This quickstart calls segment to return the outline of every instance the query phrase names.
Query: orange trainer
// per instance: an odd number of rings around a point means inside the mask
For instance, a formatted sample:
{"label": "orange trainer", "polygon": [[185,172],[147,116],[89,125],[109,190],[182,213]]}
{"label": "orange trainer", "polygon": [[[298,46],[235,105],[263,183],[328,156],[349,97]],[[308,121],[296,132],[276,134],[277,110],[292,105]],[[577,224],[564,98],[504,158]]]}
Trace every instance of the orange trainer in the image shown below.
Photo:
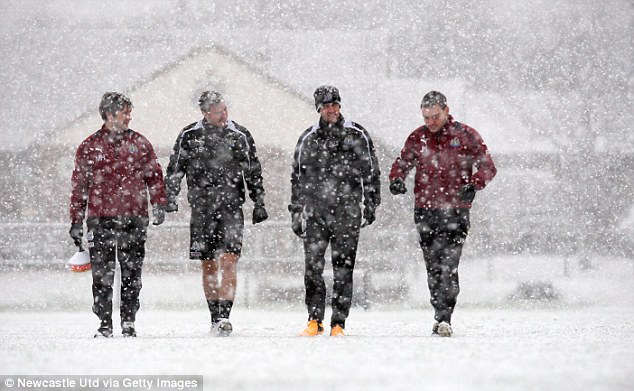
{"label": "orange trainer", "polygon": [[335,325],[331,330],[330,336],[337,337],[341,336],[345,336],[344,329],[339,325]]}
{"label": "orange trainer", "polygon": [[324,330],[323,325],[323,323],[316,320],[310,320],[307,325],[305,329],[300,333],[300,336],[311,337],[317,336],[323,334]]}

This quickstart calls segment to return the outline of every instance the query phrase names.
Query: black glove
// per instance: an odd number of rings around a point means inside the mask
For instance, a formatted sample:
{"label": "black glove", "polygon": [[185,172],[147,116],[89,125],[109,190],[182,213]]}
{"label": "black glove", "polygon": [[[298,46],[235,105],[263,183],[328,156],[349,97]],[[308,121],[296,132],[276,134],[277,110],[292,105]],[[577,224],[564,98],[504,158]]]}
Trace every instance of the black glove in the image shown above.
{"label": "black glove", "polygon": [[161,205],[157,205],[155,206],[154,206],[152,211],[153,217],[153,225],[157,226],[162,224],[164,222],[165,218],[165,207]]}
{"label": "black glove", "polygon": [[363,213],[363,217],[364,221],[360,227],[364,227],[370,225],[376,220],[375,213],[375,207],[373,206],[366,206],[364,209]]}
{"label": "black glove", "polygon": [[293,204],[295,205],[289,205],[288,208],[291,213],[292,224],[291,224],[293,232],[295,233],[295,235],[302,239],[306,239],[306,224],[305,219],[303,215],[303,211],[304,207],[301,205]]}
{"label": "black glove", "polygon": [[460,200],[464,203],[472,203],[476,194],[476,189],[475,185],[471,184],[466,184],[459,190],[458,194],[457,194]]}
{"label": "black glove", "polygon": [[74,244],[78,247],[82,247],[83,229],[83,224],[79,223],[77,224],[71,224],[71,226],[69,232],[70,235],[73,240]]}
{"label": "black glove", "polygon": [[405,184],[403,180],[399,178],[396,178],[391,182],[389,187],[390,191],[393,195],[405,194],[407,191]]}
{"label": "black glove", "polygon": [[257,224],[264,221],[268,219],[268,215],[264,206],[265,205],[255,205],[254,210],[253,208],[252,224]]}
{"label": "black glove", "polygon": [[178,205],[175,198],[168,197],[167,204],[164,208],[164,211],[168,213],[175,212],[179,211],[178,210]]}

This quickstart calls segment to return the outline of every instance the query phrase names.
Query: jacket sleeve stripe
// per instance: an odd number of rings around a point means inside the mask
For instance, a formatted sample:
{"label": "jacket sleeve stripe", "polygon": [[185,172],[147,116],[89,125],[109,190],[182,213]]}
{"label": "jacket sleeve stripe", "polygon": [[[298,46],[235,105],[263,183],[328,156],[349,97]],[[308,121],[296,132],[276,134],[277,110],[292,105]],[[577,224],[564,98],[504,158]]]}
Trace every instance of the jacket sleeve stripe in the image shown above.
{"label": "jacket sleeve stripe", "polygon": [[297,158],[298,164],[298,180],[301,176],[301,164],[303,148],[305,140],[319,128],[319,123],[316,123],[305,135],[301,137],[300,141],[297,147],[298,151],[297,152],[298,160]]}
{"label": "jacket sleeve stripe", "polygon": [[197,122],[195,126],[189,129],[185,129],[182,131],[177,139],[176,143],[179,147],[175,162],[174,172],[178,172],[180,171],[179,164],[181,160],[181,158],[180,160],[182,149],[183,151],[182,145],[182,141],[186,134],[202,125],[201,124],[201,122]]}
{"label": "jacket sleeve stripe", "polygon": [[361,128],[355,123],[351,121],[347,120],[344,123],[344,127],[353,129],[359,132],[364,138],[366,142],[367,150],[370,164],[370,168],[371,172],[374,172],[374,165],[372,157],[371,144],[371,143],[367,134],[365,130]]}
{"label": "jacket sleeve stripe", "polygon": [[248,138],[246,134],[238,129],[233,121],[229,120],[227,128],[230,130],[241,135],[245,142],[245,144],[247,148],[247,156],[248,166],[250,170],[251,168],[251,146]]}

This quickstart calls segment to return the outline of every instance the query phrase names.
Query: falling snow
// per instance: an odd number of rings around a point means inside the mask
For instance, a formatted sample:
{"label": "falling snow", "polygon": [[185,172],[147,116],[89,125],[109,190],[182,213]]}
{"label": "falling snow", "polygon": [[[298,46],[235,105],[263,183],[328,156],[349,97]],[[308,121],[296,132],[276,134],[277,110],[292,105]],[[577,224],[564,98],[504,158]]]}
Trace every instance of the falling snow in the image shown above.
{"label": "falling snow", "polygon": [[[634,277],[634,113],[633,109],[634,5],[629,0],[608,0],[603,2],[470,0],[459,2],[394,0],[388,4],[358,0],[310,2],[169,0],[143,1],[6,0],[0,3],[0,81],[4,87],[0,100],[0,228],[0,374],[203,374],[206,389],[284,390],[305,389],[362,390],[381,389],[567,389],[628,390],[634,388],[634,302],[630,293]],[[246,227],[232,338],[210,339],[198,265],[186,259],[189,210],[182,194],[179,214],[170,214],[164,226],[150,227],[137,339],[93,340],[98,321],[91,312],[90,277],[63,269],[74,250],[68,234],[68,201],[74,152],[80,141],[102,126],[96,108],[104,91],[120,91],[131,96],[135,106],[131,126],[151,139],[164,169],[178,131],[199,118],[195,100],[203,89],[219,89],[227,99],[230,115],[253,133],[262,165],[269,222]],[[384,198],[374,224],[362,231],[355,280],[355,299],[344,340],[296,338],[305,321],[301,243],[292,235],[288,213],[292,151],[299,134],[317,120],[311,93],[322,83],[339,87],[344,117],[363,124],[375,142],[382,173],[386,173],[408,134],[421,123],[420,98],[431,89],[445,92],[453,117],[479,130],[499,170],[494,182],[476,196],[471,229],[460,265],[461,288],[451,339],[431,338],[432,312],[412,215],[412,191],[399,198],[389,195],[385,174],[382,180]]]}

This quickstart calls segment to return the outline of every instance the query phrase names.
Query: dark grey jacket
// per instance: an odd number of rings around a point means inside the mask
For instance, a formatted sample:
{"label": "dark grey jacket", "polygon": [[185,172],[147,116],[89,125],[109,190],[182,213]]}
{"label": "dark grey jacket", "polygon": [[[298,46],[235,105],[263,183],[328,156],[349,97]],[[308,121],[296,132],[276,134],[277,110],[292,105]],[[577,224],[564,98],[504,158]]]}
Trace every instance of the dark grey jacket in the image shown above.
{"label": "dark grey jacket", "polygon": [[342,115],[338,123],[331,126],[322,121],[305,130],[299,139],[295,151],[291,179],[292,189],[291,204],[305,206],[317,209],[322,209],[350,202],[357,203],[363,202],[366,207],[376,208],[381,203],[380,190],[380,170],[373,143],[368,132],[360,124],[345,120]]}
{"label": "dark grey jacket", "polygon": [[245,181],[251,199],[255,204],[264,205],[264,191],[261,166],[257,156],[254,139],[247,129],[230,120],[225,128],[212,127],[203,119],[184,128],[178,136],[167,169],[165,182],[166,186],[168,203],[173,203],[180,191],[182,178],[186,176],[188,188],[188,201],[192,207],[200,205],[214,205],[218,207],[239,206],[245,202]]}

